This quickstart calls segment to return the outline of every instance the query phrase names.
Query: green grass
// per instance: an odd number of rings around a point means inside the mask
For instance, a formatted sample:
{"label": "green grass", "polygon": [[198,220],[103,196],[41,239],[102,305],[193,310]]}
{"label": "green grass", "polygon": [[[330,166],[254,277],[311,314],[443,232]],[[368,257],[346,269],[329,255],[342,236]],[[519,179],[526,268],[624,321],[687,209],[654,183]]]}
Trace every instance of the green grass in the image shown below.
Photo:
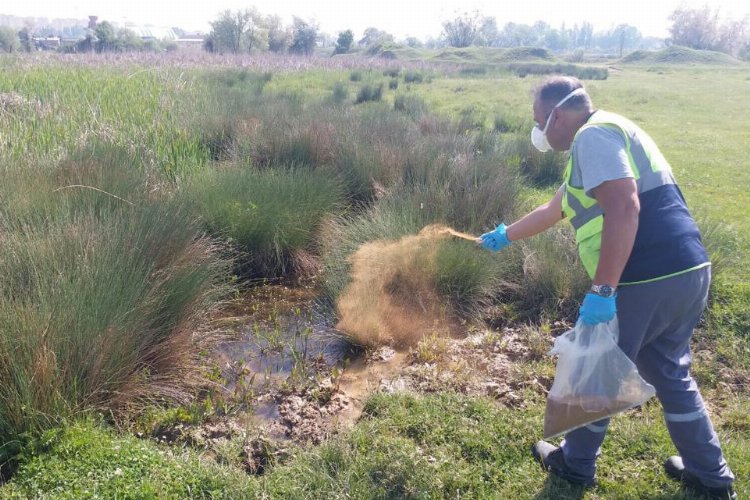
{"label": "green grass", "polygon": [[88,422],[73,424],[62,429],[48,432],[36,443],[36,448],[27,450],[24,456],[23,472],[16,476],[12,482],[0,489],[0,497],[6,499],[40,498],[63,499],[108,498],[253,498],[256,490],[243,471],[219,466],[193,452],[167,449],[133,437],[118,435],[103,427]]}
{"label": "green grass", "polygon": [[742,65],[741,61],[725,53],[706,50],[697,50],[686,47],[678,46],[671,46],[659,51],[651,51],[639,50],[631,53],[621,59],[620,62],[628,64],[649,65],[659,64],[674,65],[701,65],[722,66],[726,65],[733,66]]}
{"label": "green grass", "polygon": [[[92,426],[79,424],[49,435],[24,457],[24,466],[16,477],[0,491],[1,498],[52,498],[135,497],[252,498],[428,498],[499,498],[544,499],[579,498],[585,493],[543,472],[531,456],[530,446],[539,438],[544,406],[532,398],[523,409],[505,408],[486,398],[443,393],[427,396],[377,394],[367,401],[363,416],[352,430],[269,469],[261,478],[244,477],[233,467],[217,467],[189,452],[175,452]],[[641,412],[631,412],[614,418],[599,461],[599,486],[585,494],[585,498],[666,498],[687,500],[697,498],[664,475],[660,464],[674,452],[657,403],[650,403]],[[750,449],[747,433],[728,433],[739,425],[747,427],[747,398],[725,419],[717,420],[727,458],[738,478],[736,489],[741,499],[750,492],[747,476],[750,471]]]}
{"label": "green grass", "polygon": [[200,167],[208,161],[208,154],[196,138],[187,133],[180,125],[181,109],[193,99],[188,81],[177,72],[144,70],[136,68],[105,68],[91,69],[41,65],[34,67],[0,72],[0,94],[21,96],[19,103],[0,112],[0,126],[3,130],[4,142],[10,146],[2,150],[2,155],[16,161],[56,159],[85,142],[95,139],[131,150],[138,165],[174,174]]}
{"label": "green grass", "polygon": [[243,253],[239,260],[239,265],[243,273],[268,277],[290,274],[293,270],[295,253],[301,250],[312,251],[323,216],[336,212],[342,201],[342,190],[337,182],[313,170],[302,168],[281,168],[257,170],[250,167],[235,167],[218,170],[206,170],[198,173],[187,180],[181,192],[185,202],[193,207],[194,212],[208,232],[218,238],[227,239],[233,247]]}

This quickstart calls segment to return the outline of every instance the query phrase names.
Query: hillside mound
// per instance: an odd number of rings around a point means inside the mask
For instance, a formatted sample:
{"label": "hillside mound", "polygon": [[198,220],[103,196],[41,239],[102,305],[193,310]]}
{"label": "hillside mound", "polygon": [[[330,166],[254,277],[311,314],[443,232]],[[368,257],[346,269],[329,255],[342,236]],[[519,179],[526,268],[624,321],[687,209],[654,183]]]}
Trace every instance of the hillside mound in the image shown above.
{"label": "hillside mound", "polygon": [[496,58],[497,61],[510,62],[533,61],[555,61],[556,59],[554,55],[547,49],[538,47],[514,47],[506,50]]}
{"label": "hillside mound", "polygon": [[433,59],[444,62],[461,63],[471,63],[490,64],[520,62],[551,62],[556,60],[553,54],[546,49],[537,47],[517,47],[508,49],[504,48],[486,47],[469,47],[465,48],[446,48],[436,54]]}
{"label": "hillside mound", "polygon": [[639,50],[627,55],[621,59],[621,63],[632,64],[672,64],[695,65],[738,65],[742,62],[729,55],[719,52],[704,50],[697,50],[679,46],[672,46],[659,51],[651,51]]}

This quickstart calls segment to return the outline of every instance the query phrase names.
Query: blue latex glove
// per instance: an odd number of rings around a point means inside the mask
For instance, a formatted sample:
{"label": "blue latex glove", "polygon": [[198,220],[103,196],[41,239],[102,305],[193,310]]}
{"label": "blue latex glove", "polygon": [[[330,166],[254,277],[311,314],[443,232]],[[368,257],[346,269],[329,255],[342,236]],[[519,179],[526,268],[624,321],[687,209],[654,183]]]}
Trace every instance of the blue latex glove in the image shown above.
{"label": "blue latex glove", "polygon": [[616,304],[616,294],[612,297],[604,297],[590,292],[586,294],[579,312],[579,320],[588,325],[594,325],[612,320],[615,316],[617,311]]}
{"label": "blue latex glove", "polygon": [[506,234],[506,228],[505,224],[500,224],[494,231],[488,232],[481,235],[479,239],[483,247],[491,251],[496,252],[506,247],[511,243]]}

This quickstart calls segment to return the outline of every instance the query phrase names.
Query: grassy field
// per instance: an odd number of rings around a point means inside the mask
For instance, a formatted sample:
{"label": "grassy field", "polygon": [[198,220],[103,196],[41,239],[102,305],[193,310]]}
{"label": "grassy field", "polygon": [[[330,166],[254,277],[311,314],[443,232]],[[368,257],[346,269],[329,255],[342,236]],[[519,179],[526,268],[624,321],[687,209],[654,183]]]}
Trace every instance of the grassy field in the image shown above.
{"label": "grassy field", "polygon": [[[159,66],[128,59],[70,66],[48,61],[0,58],[0,241],[6,250],[0,262],[5,278],[0,288],[0,459],[3,475],[18,467],[16,475],[0,489],[0,498],[505,498],[693,498],[664,476],[659,465],[673,450],[656,403],[615,419],[600,462],[600,487],[585,493],[548,478],[531,459],[528,448],[540,436],[544,399],[536,392],[523,390],[523,404],[508,408],[490,399],[445,391],[429,395],[375,394],[355,427],[318,446],[291,445],[281,460],[274,454],[259,477],[243,472],[244,441],[227,441],[224,452],[160,445],[127,434],[128,424],[156,400],[174,405],[191,401],[190,387],[205,375],[200,358],[220,340],[207,326],[214,310],[242,280],[315,274],[325,298],[333,303],[348,279],[347,257],[363,242],[413,233],[435,221],[476,233],[513,218],[552,195],[560,181],[561,155],[540,156],[530,149],[532,75],[521,77],[507,65],[524,55],[452,52],[435,56],[452,66],[344,63],[292,70],[293,65],[269,60],[267,69],[239,70],[196,63]],[[608,79],[584,81],[597,107],[629,116],[653,136],[672,165],[689,204],[697,214],[718,269],[710,314],[696,337],[696,375],[705,392],[742,498],[750,494],[750,398],[744,381],[750,380],[750,218],[743,212],[750,176],[742,160],[750,118],[748,66],[616,65],[608,67]],[[437,292],[464,317],[530,322],[535,332],[574,316],[585,280],[579,268],[558,264],[576,260],[569,233],[565,228],[514,247],[500,259],[456,244],[442,247],[434,280]],[[546,359],[535,365],[518,359],[518,369],[550,375],[554,361]],[[482,64],[483,71],[462,72],[455,63]],[[530,62],[555,62],[537,53]]]}

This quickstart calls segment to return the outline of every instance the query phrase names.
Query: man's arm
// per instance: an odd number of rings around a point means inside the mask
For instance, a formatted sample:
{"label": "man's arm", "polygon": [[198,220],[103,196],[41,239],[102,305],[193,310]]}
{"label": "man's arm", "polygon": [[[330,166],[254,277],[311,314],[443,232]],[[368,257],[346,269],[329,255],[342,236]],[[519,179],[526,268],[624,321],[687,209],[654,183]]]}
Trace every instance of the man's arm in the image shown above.
{"label": "man's arm", "polygon": [[509,226],[506,231],[509,240],[514,241],[535,235],[548,229],[558,222],[563,219],[562,208],[562,198],[565,186],[561,186],[550,201],[540,206],[514,223]]}
{"label": "man's arm", "polygon": [[606,284],[614,287],[618,285],[623,270],[630,256],[638,227],[638,220],[640,207],[636,182],[630,177],[605,182],[593,189],[592,193],[604,212],[603,230],[599,263],[594,278],[594,284]]}

